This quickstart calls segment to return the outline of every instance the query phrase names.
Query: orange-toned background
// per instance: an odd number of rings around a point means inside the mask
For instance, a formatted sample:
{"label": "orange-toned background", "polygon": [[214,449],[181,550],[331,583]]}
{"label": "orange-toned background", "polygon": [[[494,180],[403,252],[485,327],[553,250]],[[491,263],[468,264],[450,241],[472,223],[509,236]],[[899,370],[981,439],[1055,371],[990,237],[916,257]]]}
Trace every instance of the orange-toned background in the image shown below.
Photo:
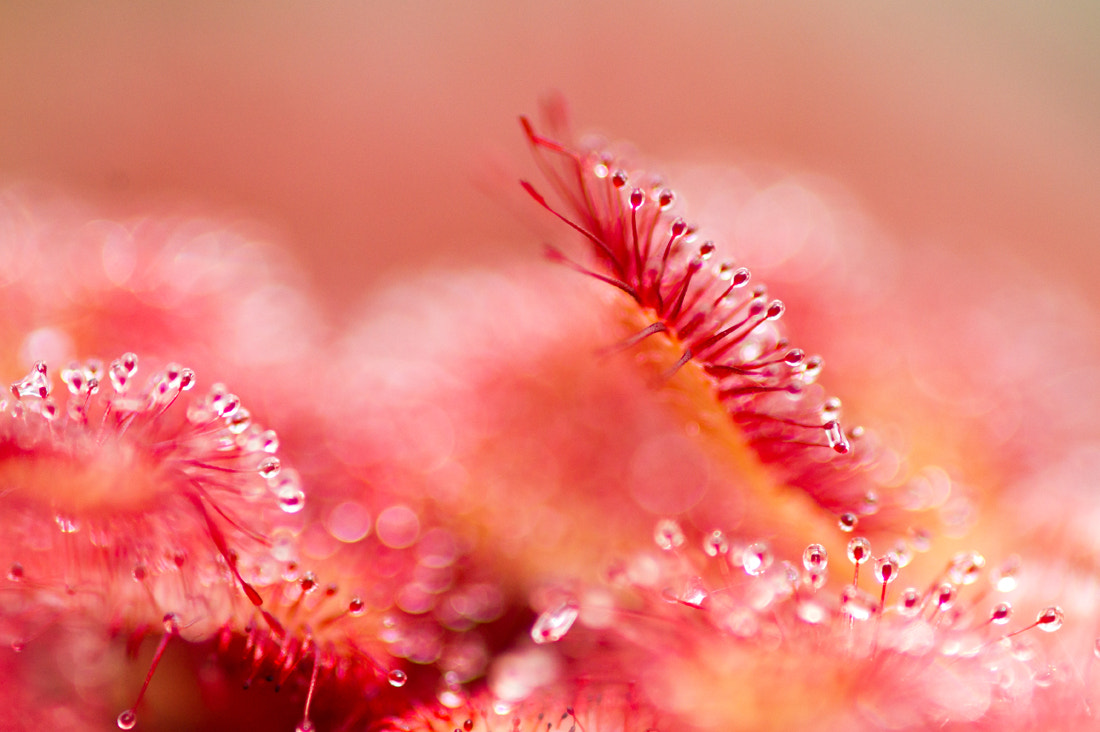
{"label": "orange-toned background", "polygon": [[1043,4],[1008,2],[965,8],[955,3],[641,3],[591,9],[586,2],[529,3],[473,0],[437,3],[351,2],[321,4],[188,2],[4,3],[0,8],[0,178],[45,181],[122,212],[144,210],[151,200],[191,202],[223,214],[260,220],[296,247],[333,308],[349,303],[361,289],[427,263],[478,261],[513,252],[533,257],[539,244],[523,223],[473,183],[493,159],[522,161],[525,153],[515,120],[552,87],[567,94],[581,123],[630,139],[656,158],[715,153],[731,160],[754,158],[833,176],[849,186],[886,228],[915,246],[931,240],[1029,257],[1043,272],[1097,290],[1100,219],[1100,7],[1090,2]]}

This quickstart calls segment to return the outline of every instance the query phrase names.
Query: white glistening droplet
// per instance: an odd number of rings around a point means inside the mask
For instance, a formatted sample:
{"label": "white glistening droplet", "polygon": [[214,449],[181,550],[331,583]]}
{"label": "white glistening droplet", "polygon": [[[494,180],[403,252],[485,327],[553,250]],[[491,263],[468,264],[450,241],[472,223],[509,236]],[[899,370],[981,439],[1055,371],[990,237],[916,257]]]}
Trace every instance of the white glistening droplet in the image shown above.
{"label": "white glistening droplet", "polygon": [[533,625],[531,631],[531,637],[535,642],[540,644],[559,641],[569,631],[579,615],[579,606],[575,600],[570,599],[551,608],[540,614]]}

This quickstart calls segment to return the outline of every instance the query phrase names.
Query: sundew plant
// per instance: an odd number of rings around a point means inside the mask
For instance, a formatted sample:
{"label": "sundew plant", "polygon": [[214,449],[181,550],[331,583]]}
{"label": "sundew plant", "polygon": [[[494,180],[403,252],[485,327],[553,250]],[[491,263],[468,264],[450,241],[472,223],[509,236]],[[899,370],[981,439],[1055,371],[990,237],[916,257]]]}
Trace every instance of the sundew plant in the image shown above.
{"label": "sundew plant", "polygon": [[0,339],[5,392],[0,398],[0,683],[4,729],[211,729],[586,732],[744,730],[1093,729],[1100,636],[1093,485],[1100,458],[1091,430],[1096,400],[1078,365],[1095,361],[1091,319],[1069,296],[1004,263],[975,265],[949,253],[917,256],[889,241],[844,193],[823,182],[781,176],[767,185],[732,167],[682,169],[683,185],[626,145],[572,132],[563,104],[550,103],[541,117],[519,121],[515,151],[525,142],[539,175],[514,182],[534,234],[519,246],[546,248],[542,264],[427,273],[378,293],[348,326],[328,324],[285,253],[212,220],[164,215],[114,221],[42,191],[11,187],[0,197]]}

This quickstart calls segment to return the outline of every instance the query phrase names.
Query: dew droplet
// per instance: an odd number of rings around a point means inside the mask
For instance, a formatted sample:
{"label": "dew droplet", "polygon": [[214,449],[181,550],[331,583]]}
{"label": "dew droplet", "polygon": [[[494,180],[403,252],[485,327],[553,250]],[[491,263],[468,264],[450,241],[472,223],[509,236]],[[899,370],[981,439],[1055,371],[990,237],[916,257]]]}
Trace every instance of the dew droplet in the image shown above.
{"label": "dew droplet", "polygon": [[847,555],[850,562],[856,565],[858,565],[868,560],[871,556],[871,546],[869,541],[863,537],[855,537],[848,542],[847,549]]}
{"label": "dew droplet", "polygon": [[226,418],[226,426],[230,433],[234,435],[239,435],[246,431],[251,425],[251,416],[250,411],[240,406],[233,414]]}
{"label": "dew droplet", "polygon": [[618,189],[624,188],[628,181],[628,177],[625,171],[618,169],[613,172],[611,176],[611,182],[614,187]]}
{"label": "dew droplet", "polygon": [[1020,560],[1018,556],[1013,555],[1007,559],[1000,565],[992,569],[990,573],[990,580],[997,591],[1004,593],[1012,592],[1018,586],[1018,573],[1020,569]]}
{"label": "dew droplet", "polygon": [[670,224],[670,234],[672,238],[677,238],[683,235],[687,228],[686,222],[681,218],[677,218]]}
{"label": "dew droplet", "polygon": [[579,605],[573,600],[567,600],[541,613],[533,625],[530,633],[533,640],[540,644],[559,641],[569,631],[579,615]]}
{"label": "dew droplet", "polygon": [[957,590],[955,586],[949,583],[941,583],[934,592],[933,599],[935,604],[940,612],[944,612],[953,607],[957,598]]}
{"label": "dew droplet", "polygon": [[655,529],[654,538],[657,546],[663,550],[668,551],[682,546],[685,540],[684,534],[678,522],[672,519],[661,519],[657,524]]}
{"label": "dew droplet", "polygon": [[683,603],[693,607],[700,608],[706,600],[709,594],[702,578],[697,576],[689,579],[679,599]]}
{"label": "dew droplet", "polygon": [[636,188],[630,193],[629,200],[629,204],[632,209],[637,210],[641,208],[645,201],[645,193],[640,189]]}
{"label": "dew droplet", "polygon": [[658,205],[662,210],[666,210],[671,207],[675,199],[675,193],[671,190],[666,188],[659,191],[657,198]]}
{"label": "dew droplet", "polygon": [[986,563],[984,556],[975,551],[967,551],[955,555],[948,569],[948,577],[952,582],[962,585],[972,585],[977,581]]}
{"label": "dew droplet", "polygon": [[751,576],[760,576],[769,568],[772,563],[773,559],[770,549],[766,543],[762,542],[755,542],[746,547],[743,553],[742,560],[742,565],[745,572]]}
{"label": "dew droplet", "polygon": [[841,531],[848,533],[852,533],[858,524],[858,518],[854,513],[846,512],[840,515],[838,519],[838,525]]}
{"label": "dew droplet", "polygon": [[805,549],[802,556],[803,565],[806,571],[811,573],[818,574],[823,573],[827,567],[828,563],[828,557],[826,549],[820,544],[810,544]]}
{"label": "dew droplet", "polygon": [[270,480],[276,477],[279,473],[281,469],[281,462],[278,457],[272,456],[262,459],[257,468],[260,475],[265,479]]}
{"label": "dew droplet", "polygon": [[843,433],[840,423],[836,420],[830,420],[821,427],[824,430],[828,446],[834,450],[843,454],[849,450],[849,446]]}
{"label": "dew droplet", "polygon": [[797,348],[788,350],[783,359],[784,363],[790,366],[796,366],[802,363],[805,358],[805,352]]}
{"label": "dew droplet", "polygon": [[708,240],[701,245],[699,251],[699,259],[705,261],[709,259],[714,253],[716,249],[714,242]]}
{"label": "dew droplet", "polygon": [[300,486],[297,479],[292,475],[284,475],[280,481],[274,492],[280,507],[284,512],[291,514],[298,513],[304,508],[305,502],[305,495]]}
{"label": "dew droplet", "polygon": [[361,616],[365,611],[365,603],[360,597],[354,597],[349,601],[348,608],[349,614],[353,616]]}
{"label": "dew droplet", "polygon": [[10,566],[7,576],[10,582],[19,582],[23,580],[25,576],[25,572],[23,566],[17,562]]}
{"label": "dew droplet", "polygon": [[307,572],[297,581],[303,594],[309,594],[313,592],[317,589],[318,585],[317,579],[314,573],[310,572]]}
{"label": "dew droplet", "polygon": [[116,720],[117,725],[120,729],[127,730],[133,729],[137,720],[135,711],[132,709],[127,709],[119,714]]}
{"label": "dew droplet", "polygon": [[922,603],[922,595],[916,588],[906,588],[898,599],[898,612],[905,617],[915,617],[920,611]]}
{"label": "dew droplet", "polygon": [[19,398],[26,396],[34,396],[44,399],[49,395],[51,389],[47,374],[47,367],[45,361],[35,361],[29,374],[19,381],[11,384],[10,389],[13,394]]}
{"label": "dew droplet", "polygon": [[898,540],[891,551],[897,559],[900,568],[905,568],[912,562],[914,554],[908,543],[903,540]]}
{"label": "dew droplet", "polygon": [[1012,608],[1010,604],[1005,601],[994,606],[990,614],[990,623],[997,625],[1004,625],[1010,620],[1012,612]]}
{"label": "dew droplet", "polygon": [[710,557],[715,557],[727,554],[729,550],[729,543],[724,533],[720,530],[715,529],[704,538],[703,547],[705,553]]}
{"label": "dew droplet", "polygon": [[875,576],[878,582],[885,585],[892,583],[896,579],[899,568],[899,563],[896,557],[891,553],[877,559],[874,567]]}
{"label": "dew droplet", "polygon": [[1060,629],[1064,622],[1064,612],[1059,606],[1051,606],[1042,610],[1038,615],[1036,622],[1036,626],[1040,629],[1046,632],[1054,632]]}
{"label": "dew droplet", "polygon": [[387,681],[392,687],[399,688],[404,686],[407,682],[408,678],[405,671],[399,669],[395,669],[388,672],[387,677]]}

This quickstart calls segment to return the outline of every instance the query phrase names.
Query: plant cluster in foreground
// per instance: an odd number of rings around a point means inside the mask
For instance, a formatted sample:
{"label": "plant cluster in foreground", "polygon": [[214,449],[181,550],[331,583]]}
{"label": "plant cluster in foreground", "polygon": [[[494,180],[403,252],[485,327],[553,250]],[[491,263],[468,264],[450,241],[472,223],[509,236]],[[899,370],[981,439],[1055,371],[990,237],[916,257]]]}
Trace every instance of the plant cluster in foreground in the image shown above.
{"label": "plant cluster in foreground", "polygon": [[[551,245],[550,258],[588,276],[566,284],[549,271],[446,276],[368,313],[365,324],[330,339],[284,272],[233,235],[188,223],[82,224],[75,215],[5,197],[3,305],[37,314],[5,327],[4,368],[27,361],[0,402],[0,545],[8,575],[0,592],[3,693],[19,728],[231,728],[258,724],[290,730],[507,730],[1040,729],[1094,726],[1091,693],[1097,623],[1095,572],[1072,533],[1062,553],[995,532],[1021,518],[997,502],[1002,483],[963,466],[924,464],[937,439],[905,436],[885,414],[883,430],[852,425],[822,384],[823,358],[803,350],[786,329],[786,305],[687,219],[672,188],[603,145],[577,144],[554,113],[549,136],[522,123],[545,181],[522,188],[581,243],[581,255]],[[123,647],[148,659],[147,671],[123,682]],[[87,356],[112,347],[126,352],[109,363]],[[1057,515],[1038,517],[1047,533],[1058,532]],[[57,273],[50,250],[73,266]],[[306,348],[285,345],[300,330]],[[206,318],[219,343],[203,338]]]}

